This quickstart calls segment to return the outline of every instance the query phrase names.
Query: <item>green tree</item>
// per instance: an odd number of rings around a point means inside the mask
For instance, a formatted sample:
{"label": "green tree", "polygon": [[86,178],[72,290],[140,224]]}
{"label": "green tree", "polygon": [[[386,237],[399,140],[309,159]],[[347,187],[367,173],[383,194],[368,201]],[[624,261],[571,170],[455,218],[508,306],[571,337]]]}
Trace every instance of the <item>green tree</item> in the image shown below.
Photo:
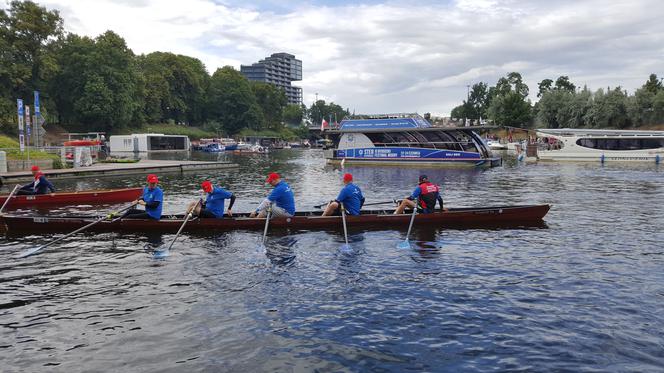
{"label": "green tree", "polygon": [[349,109],[344,109],[339,105],[332,102],[328,104],[323,100],[319,100],[313,104],[309,111],[310,118],[312,123],[319,125],[322,121],[324,119],[332,124],[336,121],[339,122],[345,117],[350,114]]}
{"label": "green tree", "polygon": [[280,130],[282,127],[281,123],[283,111],[287,104],[287,99],[284,91],[271,84],[264,83],[260,82],[252,81],[250,85],[256,99],[256,100],[262,111],[265,122],[267,128],[273,130]]}
{"label": "green tree", "polygon": [[258,104],[247,79],[231,66],[226,66],[215,71],[211,78],[208,96],[208,112],[211,120],[220,122],[224,130],[230,134],[235,134],[245,128],[260,130],[263,126],[264,119],[261,108]]}
{"label": "green tree", "polygon": [[130,125],[136,119],[143,105],[138,99],[140,95],[140,76],[135,65],[134,55],[121,37],[110,30],[94,39],[70,35],[60,42],[55,54],[60,68],[51,81],[49,88],[50,95],[56,103],[60,117],[60,123],[71,128],[80,128],[90,130],[103,130],[108,131]]}
{"label": "green tree", "polygon": [[[0,8],[0,123],[16,124],[16,98],[23,98],[29,105],[34,90],[41,90],[51,75],[56,66],[51,63],[47,51],[54,38],[62,35],[62,20],[57,11],[49,11],[31,1],[12,1],[6,11]],[[13,134],[15,126],[11,125],[4,130]],[[45,109],[48,99],[42,105]]]}
{"label": "green tree", "polygon": [[569,92],[575,92],[576,86],[572,83],[569,81],[569,77],[567,76],[561,76],[556,80],[555,84],[555,88],[558,90]]}
{"label": "green tree", "polygon": [[594,96],[594,101],[585,118],[586,123],[591,126],[597,128],[626,128],[630,126],[631,122],[627,112],[627,94],[619,86],[614,89],[607,89],[606,93],[601,89],[596,92]]}
{"label": "green tree", "polygon": [[303,105],[290,104],[284,108],[283,113],[283,121],[287,124],[293,126],[300,126],[304,118],[306,107]]}
{"label": "green tree", "polygon": [[547,92],[551,90],[553,85],[553,80],[549,79],[543,79],[538,85],[538,92],[537,97],[541,97]]}
{"label": "green tree", "polygon": [[657,94],[663,88],[662,84],[662,80],[658,78],[656,74],[651,74],[649,77],[648,81],[643,85],[643,88],[653,94]]}
{"label": "green tree", "polygon": [[491,99],[491,103],[488,112],[488,116],[496,123],[500,125],[523,127],[531,122],[532,118],[532,109],[530,101],[527,98],[529,90],[526,84],[524,83],[520,74],[516,72],[512,72],[505,77],[499,79],[494,90],[489,90]]}
{"label": "green tree", "polygon": [[189,124],[199,124],[204,121],[205,93],[209,84],[209,76],[202,62],[195,58],[163,52],[156,52],[138,57],[138,65],[145,81],[145,103],[144,112],[147,120],[151,122],[164,122],[170,119],[176,122],[183,122]]}

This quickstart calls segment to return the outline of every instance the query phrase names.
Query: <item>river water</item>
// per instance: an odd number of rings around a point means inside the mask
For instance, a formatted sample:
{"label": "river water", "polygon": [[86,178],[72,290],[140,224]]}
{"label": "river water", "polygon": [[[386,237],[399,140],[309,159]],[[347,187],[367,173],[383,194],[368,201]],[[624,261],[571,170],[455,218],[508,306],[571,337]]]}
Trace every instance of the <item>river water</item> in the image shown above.
{"label": "river water", "polygon": [[[166,198],[164,213],[181,213],[187,203],[198,196],[200,180],[208,177],[237,193],[236,212],[251,210],[269,190],[263,181],[269,171],[280,172],[295,191],[298,210],[311,210],[313,205],[332,199],[340,189],[342,172],[351,171],[370,203],[408,195],[422,171],[444,186],[447,207],[548,203],[552,205],[544,228],[454,230],[431,227],[415,227],[412,250],[397,249],[407,230],[350,231],[352,254],[338,250],[345,240],[341,232],[302,232],[269,236],[264,250],[259,244],[262,232],[241,231],[182,235],[166,260],[151,259],[150,248],[170,241],[174,235],[80,234],[44,250],[42,254],[22,260],[14,257],[23,250],[47,242],[55,236],[39,234],[0,240],[0,370],[4,372],[48,371],[61,372],[96,371],[398,371],[582,371],[651,372],[664,371],[664,211],[662,204],[664,168],[653,165],[539,163],[522,165],[508,158],[502,167],[486,170],[454,170],[348,167],[343,171],[326,166],[320,150],[284,150],[270,155],[218,156],[241,164],[239,170],[160,175]],[[57,182],[60,190],[143,185],[143,177]],[[50,211],[54,214],[95,210],[88,205]],[[108,212],[122,205],[101,207]]]}

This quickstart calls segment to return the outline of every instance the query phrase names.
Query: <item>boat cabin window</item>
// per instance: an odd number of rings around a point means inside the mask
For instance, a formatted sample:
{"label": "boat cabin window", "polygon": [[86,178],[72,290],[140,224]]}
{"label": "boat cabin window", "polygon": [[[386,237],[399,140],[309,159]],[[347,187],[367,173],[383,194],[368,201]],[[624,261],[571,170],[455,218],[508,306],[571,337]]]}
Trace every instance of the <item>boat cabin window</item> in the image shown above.
{"label": "boat cabin window", "polygon": [[434,149],[460,151],[478,152],[478,146],[469,135],[460,131],[441,131],[413,131],[391,132],[369,132],[365,134],[372,142],[377,147],[412,147]]}
{"label": "boat cabin window", "polygon": [[655,149],[664,147],[664,139],[660,138],[583,138],[576,141],[577,145],[588,148],[604,150],[632,150]]}
{"label": "boat cabin window", "polygon": [[186,150],[185,139],[184,137],[169,137],[153,136],[149,136],[149,150]]}

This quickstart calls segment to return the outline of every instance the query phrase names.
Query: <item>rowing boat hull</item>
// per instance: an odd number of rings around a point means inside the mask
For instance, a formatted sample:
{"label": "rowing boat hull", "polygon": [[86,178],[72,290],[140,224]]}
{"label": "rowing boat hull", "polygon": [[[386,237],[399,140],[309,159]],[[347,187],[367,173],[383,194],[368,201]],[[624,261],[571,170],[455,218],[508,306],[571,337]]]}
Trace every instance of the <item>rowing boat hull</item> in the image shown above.
{"label": "rowing boat hull", "polygon": [[[416,215],[415,225],[438,228],[447,227],[501,227],[539,226],[543,224],[543,218],[549,210],[550,205],[529,205],[527,206],[506,206],[475,208],[458,208],[443,212]],[[24,232],[68,232],[84,226],[99,217],[61,217],[39,216],[22,216],[4,215],[3,219],[9,234]],[[118,219],[111,221],[104,221],[88,229],[96,231],[139,232],[154,232],[169,233],[176,232],[182,224],[183,216],[163,217],[160,221],[145,219]],[[189,221],[183,230],[190,231],[221,232],[235,230],[263,230],[266,219],[250,218],[245,214],[240,214],[232,218],[216,219],[197,219]],[[341,228],[341,216],[321,217],[320,213],[306,212],[291,218],[277,218],[270,220],[269,229],[291,229],[295,230],[332,229]],[[376,210],[363,212],[362,216],[347,216],[347,226],[352,227],[373,228],[382,229],[392,227],[407,227],[410,219],[410,214],[393,215],[390,210]]]}
{"label": "rowing boat hull", "polygon": [[[10,209],[31,206],[48,206],[65,205],[88,204],[92,205],[117,203],[133,201],[142,195],[142,188],[125,188],[127,189],[97,190],[59,193],[36,195],[14,195],[4,209]],[[8,195],[0,196],[0,205],[4,203],[8,196]]]}

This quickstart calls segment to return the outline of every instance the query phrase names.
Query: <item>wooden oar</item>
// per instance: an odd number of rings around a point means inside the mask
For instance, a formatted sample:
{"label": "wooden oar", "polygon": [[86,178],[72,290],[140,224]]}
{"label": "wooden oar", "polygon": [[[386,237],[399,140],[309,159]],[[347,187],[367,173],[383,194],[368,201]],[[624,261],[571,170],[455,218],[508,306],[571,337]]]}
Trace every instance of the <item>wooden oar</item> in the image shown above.
{"label": "wooden oar", "polygon": [[153,254],[153,258],[163,258],[168,256],[170,250],[177,239],[181,233],[187,223],[191,218],[196,207],[201,203],[202,199],[199,199],[188,214],[186,216],[182,224],[176,234],[174,238],[166,249],[156,250]]}
{"label": "wooden oar", "polygon": [[0,214],[1,214],[5,207],[11,199],[14,194],[16,190],[20,185],[16,185],[3,204],[0,208]]}
{"label": "wooden oar", "polygon": [[271,205],[269,205],[267,209],[266,221],[264,229],[264,232],[262,240],[262,241],[263,246],[266,240],[266,237],[268,229],[269,222],[271,214]]}
{"label": "wooden oar", "polygon": [[415,216],[417,213],[417,205],[413,208],[413,212],[411,217],[409,226],[405,241],[401,242],[398,246],[398,248],[403,249],[410,249],[411,247],[409,241],[409,237],[414,222]]}
{"label": "wooden oar", "polygon": [[115,212],[107,215],[99,219],[76,230],[68,234],[50,242],[44,245],[27,250],[20,254],[17,258],[24,258],[35,254],[47,247],[62,240],[82,231],[99,223],[104,220],[112,218],[113,216],[130,209],[136,205],[134,204],[129,206]]}
{"label": "wooden oar", "polygon": [[342,203],[340,207],[341,210],[343,227],[344,231],[345,241],[345,245],[344,245],[339,249],[344,252],[348,252],[351,251],[351,247],[349,246],[347,230],[346,219],[345,209]]}

